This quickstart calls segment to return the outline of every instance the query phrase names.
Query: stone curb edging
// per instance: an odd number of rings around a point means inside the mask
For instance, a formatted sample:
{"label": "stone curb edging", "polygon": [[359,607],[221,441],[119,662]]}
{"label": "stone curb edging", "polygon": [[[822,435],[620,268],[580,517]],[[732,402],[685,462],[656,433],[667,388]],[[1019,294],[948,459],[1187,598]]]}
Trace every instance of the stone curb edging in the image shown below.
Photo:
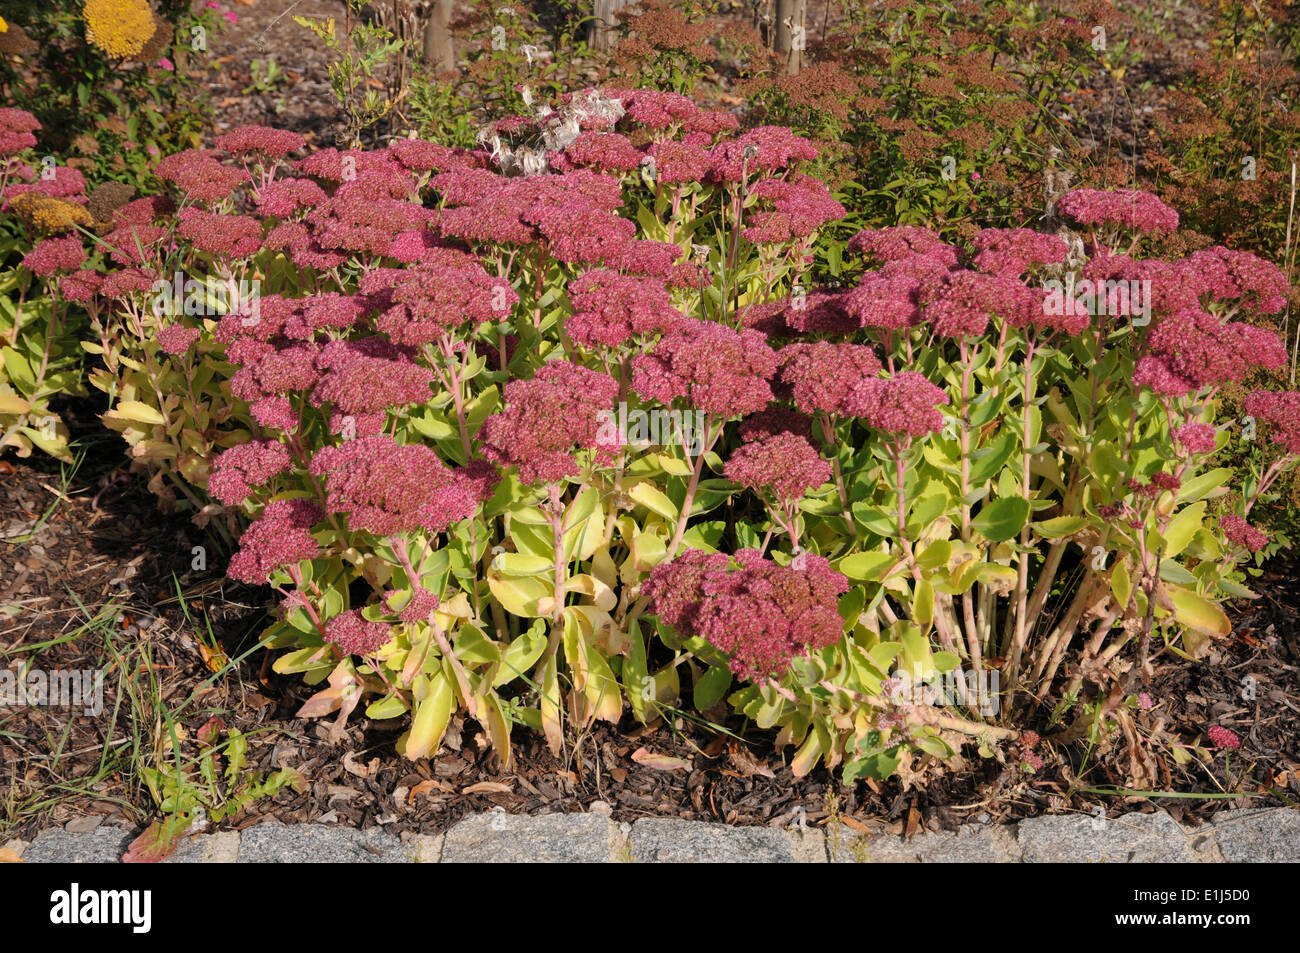
{"label": "stone curb edging", "polygon": [[[240,832],[220,832],[190,836],[166,863],[282,863],[303,862],[422,863],[509,862],[777,862],[781,863],[896,862],[1038,863],[1042,862],[1173,863],[1300,862],[1300,811],[1285,809],[1251,809],[1222,812],[1200,829],[1187,830],[1165,813],[1131,813],[1105,820],[1079,815],[1046,816],[1004,825],[969,824],[951,832],[924,832],[911,837],[856,834],[841,824],[827,830],[745,827],[670,818],[643,818],[630,824],[613,822],[606,814],[510,815],[500,811],[468,815],[443,834],[398,837],[378,828],[362,831],[334,825],[267,822]],[[10,841],[2,845],[28,862],[116,863],[135,834],[107,824],[82,834],[59,829],[43,831],[32,843]]]}

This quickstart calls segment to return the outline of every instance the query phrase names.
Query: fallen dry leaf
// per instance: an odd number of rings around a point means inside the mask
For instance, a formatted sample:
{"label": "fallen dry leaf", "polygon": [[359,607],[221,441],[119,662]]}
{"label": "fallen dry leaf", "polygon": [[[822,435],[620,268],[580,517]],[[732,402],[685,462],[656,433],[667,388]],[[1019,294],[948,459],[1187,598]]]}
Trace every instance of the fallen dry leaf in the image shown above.
{"label": "fallen dry leaf", "polygon": [[775,777],[774,772],[766,765],[756,760],[742,744],[731,744],[729,751],[729,759],[734,767],[738,769],[743,777],[751,777],[756,775],[771,779]]}
{"label": "fallen dry leaf", "polygon": [[513,789],[510,785],[498,782],[486,781],[481,781],[463,788],[461,793],[466,794],[483,793],[481,794],[494,793],[498,793],[507,794],[512,793]]}
{"label": "fallen dry leaf", "polygon": [[5,848],[0,848],[0,863],[24,863],[19,856],[13,849]]}
{"label": "fallen dry leaf", "polygon": [[853,816],[849,815],[840,815],[839,819],[844,825],[861,834],[867,834],[871,833],[871,829],[865,823]]}
{"label": "fallen dry leaf", "polygon": [[446,793],[454,793],[454,788],[448,784],[438,779],[428,779],[420,782],[412,788],[408,797],[408,804],[413,804],[418,796],[433,792]]}
{"label": "fallen dry leaf", "polygon": [[915,800],[909,805],[909,809],[904,834],[905,837],[911,837],[920,827],[921,816],[919,811],[916,806]]}
{"label": "fallen dry leaf", "polygon": [[655,770],[670,771],[683,770],[688,771],[692,769],[692,764],[686,760],[665,755],[654,754],[643,746],[632,753],[631,757],[633,761]]}
{"label": "fallen dry leaf", "polygon": [[352,752],[347,752],[343,758],[343,766],[346,771],[356,776],[364,779],[372,777],[377,771],[379,766],[379,758],[372,759],[368,765],[363,765],[358,762]]}

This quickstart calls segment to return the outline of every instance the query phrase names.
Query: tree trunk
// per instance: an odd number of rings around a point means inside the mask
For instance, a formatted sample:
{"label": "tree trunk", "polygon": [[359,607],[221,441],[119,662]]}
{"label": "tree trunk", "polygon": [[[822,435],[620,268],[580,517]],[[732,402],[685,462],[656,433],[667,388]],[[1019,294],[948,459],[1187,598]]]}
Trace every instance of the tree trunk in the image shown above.
{"label": "tree trunk", "polygon": [[618,11],[633,4],[636,0],[594,0],[594,19],[591,24],[590,45],[595,50],[609,50],[616,44],[618,20],[616,15]]}
{"label": "tree trunk", "polygon": [[448,27],[452,10],[453,0],[434,0],[425,29],[423,41],[423,55],[426,66],[437,73],[455,69],[456,64],[452,37]]}
{"label": "tree trunk", "polygon": [[807,0],[775,0],[775,48],[777,52],[787,54],[787,74],[797,74],[802,66],[804,49],[806,42],[806,14]]}

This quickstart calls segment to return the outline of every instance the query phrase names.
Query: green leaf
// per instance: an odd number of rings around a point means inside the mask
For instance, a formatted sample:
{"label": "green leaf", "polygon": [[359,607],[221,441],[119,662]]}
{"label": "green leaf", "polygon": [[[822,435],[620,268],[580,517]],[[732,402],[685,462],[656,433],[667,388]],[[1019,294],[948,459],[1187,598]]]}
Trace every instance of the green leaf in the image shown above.
{"label": "green leaf", "polygon": [[1174,617],[1177,622],[1198,632],[1213,636],[1226,637],[1231,631],[1230,621],[1218,606],[1193,591],[1168,584],[1165,588],[1174,606]]}
{"label": "green leaf", "polygon": [[1065,538],[1073,535],[1088,526],[1091,522],[1088,518],[1081,516],[1060,516],[1054,518],[1033,523],[1032,528],[1042,538],[1052,540]]}
{"label": "green leaf", "polygon": [[1110,583],[1112,593],[1121,611],[1127,607],[1132,590],[1131,579],[1126,562],[1122,559],[1117,559],[1111,572]]}
{"label": "green leaf", "polygon": [[1014,538],[1026,524],[1030,511],[1029,501],[1023,497],[1015,496],[1001,498],[982,508],[979,514],[972,519],[972,527],[987,539],[996,542],[1002,542]]}
{"label": "green leaf", "polygon": [[702,712],[714,707],[723,697],[730,687],[732,680],[732,674],[727,668],[719,666],[711,666],[697,681],[694,686],[693,699],[696,710]]}
{"label": "green leaf", "polygon": [[987,447],[981,448],[972,452],[969,485],[973,487],[980,486],[990,481],[1001,470],[1016,448],[1016,438],[1011,430],[1004,429],[1000,437]]}
{"label": "green leaf", "polygon": [[365,716],[374,720],[384,720],[402,716],[409,710],[397,694],[391,694],[368,705]]}
{"label": "green leaf", "polygon": [[439,670],[429,677],[429,689],[423,700],[418,703],[410,730],[399,742],[400,753],[412,760],[427,757],[438,748],[448,725],[454,700],[454,693],[448,681]]}
{"label": "green leaf", "polygon": [[1204,499],[1185,507],[1171,519],[1164,534],[1166,545],[1164,555],[1168,558],[1176,557],[1184,551],[1196,533],[1201,528],[1207,504]]}
{"label": "green leaf", "polygon": [[678,520],[679,513],[678,509],[665,494],[648,482],[641,482],[632,487],[628,492],[628,496],[634,501],[670,521]]}
{"label": "green leaf", "polygon": [[491,683],[494,688],[513,680],[530,670],[541,656],[547,645],[546,622],[538,618],[528,630],[512,641],[503,653],[501,665]]}
{"label": "green leaf", "polygon": [[885,570],[899,561],[892,553],[872,552],[853,553],[839,561],[835,568],[849,578],[854,580],[876,582],[883,581]]}

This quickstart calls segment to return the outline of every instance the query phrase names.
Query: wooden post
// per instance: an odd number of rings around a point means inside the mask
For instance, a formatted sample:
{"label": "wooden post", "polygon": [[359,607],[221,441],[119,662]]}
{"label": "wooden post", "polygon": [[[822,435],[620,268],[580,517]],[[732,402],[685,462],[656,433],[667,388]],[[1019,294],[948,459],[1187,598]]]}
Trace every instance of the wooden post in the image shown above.
{"label": "wooden post", "polygon": [[442,72],[455,69],[456,65],[452,36],[449,29],[453,0],[433,0],[425,29],[423,41],[423,56],[426,66],[435,72]]}
{"label": "wooden post", "polygon": [[614,46],[617,38],[618,19],[616,15],[618,11],[633,4],[636,0],[594,0],[594,19],[591,26],[590,45],[595,50],[608,50]]}

